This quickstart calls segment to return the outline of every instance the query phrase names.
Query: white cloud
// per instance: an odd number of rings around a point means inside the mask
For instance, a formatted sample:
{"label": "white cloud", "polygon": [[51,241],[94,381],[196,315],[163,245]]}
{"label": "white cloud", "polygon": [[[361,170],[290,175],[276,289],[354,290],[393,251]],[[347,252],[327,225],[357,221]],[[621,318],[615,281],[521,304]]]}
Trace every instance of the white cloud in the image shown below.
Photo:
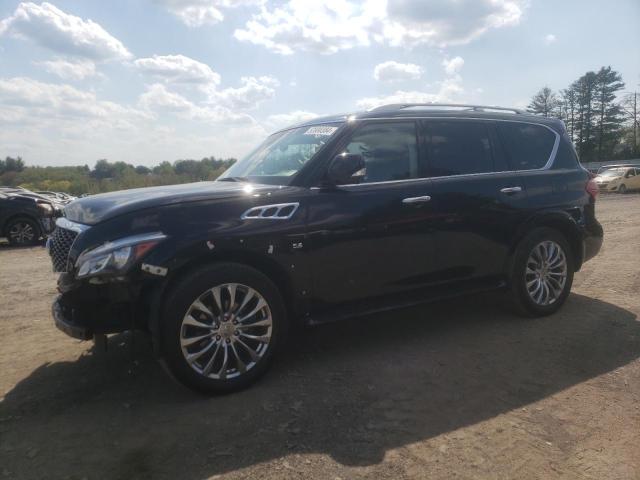
{"label": "white cloud", "polygon": [[57,58],[50,61],[36,62],[36,65],[42,66],[46,71],[59,77],[66,80],[72,80],[79,81],[87,78],[99,76],[101,75],[96,71],[96,66],[93,61],[81,59],[71,59]]}
{"label": "white cloud", "polygon": [[14,110],[22,118],[26,118],[27,114],[36,117],[50,119],[76,119],[81,118],[108,121],[119,118],[138,118],[149,117],[141,111],[112,102],[98,100],[93,92],[83,91],[69,85],[45,83],[24,77],[15,77],[7,79],[0,79],[0,105]]}
{"label": "white cloud", "polygon": [[465,61],[460,57],[456,57],[452,59],[444,59],[442,63],[446,75],[444,79],[437,83],[437,90],[432,92],[416,90],[399,90],[391,94],[372,97],[366,97],[361,99],[356,102],[357,107],[363,109],[369,109],[386,104],[419,103],[448,103],[459,102],[465,93],[462,77],[459,73]]}
{"label": "white cloud", "polygon": [[215,24],[221,22],[224,18],[224,13],[220,10],[228,8],[263,4],[265,0],[155,0],[155,3],[162,5],[170,12],[179,18],[183,23],[189,27],[198,27],[209,24]]}
{"label": "white cloud", "polygon": [[232,109],[253,109],[263,102],[274,98],[275,94],[275,90],[279,85],[279,81],[275,78],[271,76],[263,76],[259,77],[241,77],[241,86],[237,88],[227,88],[218,91],[216,90],[210,92],[209,102],[212,104],[222,105]]}
{"label": "white cloud", "polygon": [[423,73],[423,68],[415,64],[408,63],[408,64],[399,63],[394,61],[388,61],[377,65],[374,69],[373,77],[377,80],[386,82],[390,82],[406,80],[415,80],[420,78]]}
{"label": "white cloud", "polygon": [[163,83],[150,86],[134,107],[100,99],[95,93],[70,86],[41,82],[27,78],[0,78],[0,144],[8,155],[21,155],[28,163],[55,165],[92,163],[99,158],[127,161],[131,163],[157,164],[165,160],[173,161],[178,158],[201,158],[205,156],[238,156],[255,146],[266,134],[265,128],[248,115],[231,111],[226,107],[198,105],[183,97],[168,90]]}
{"label": "white cloud", "polygon": [[43,47],[50,49],[60,54],[86,58],[96,61],[131,58],[131,54],[121,42],[112,36],[98,24],[89,19],[85,21],[79,17],[66,13],[51,4],[45,2],[40,5],[30,3],[20,3],[12,15],[0,21],[0,35],[9,34],[17,37],[29,39]]}
{"label": "white cloud", "polygon": [[280,6],[265,7],[242,27],[234,32],[236,39],[264,46],[274,52],[285,55],[300,51],[307,51],[330,54],[346,49],[378,43],[394,46],[412,46],[423,44],[442,47],[468,43],[491,29],[518,24],[527,5],[528,0],[407,0],[400,1],[368,0],[358,3],[348,0],[332,0],[324,2],[310,2],[303,0],[289,0]]}
{"label": "white cloud", "polygon": [[464,64],[464,60],[461,56],[457,56],[451,59],[446,58],[442,61],[442,65],[444,68],[447,75],[451,76],[457,74],[462,68]]}
{"label": "white cloud", "polygon": [[285,5],[271,9],[265,7],[246,24],[244,29],[237,29],[234,34],[237,39],[264,46],[277,53],[286,55],[298,51],[309,51],[325,54],[332,54],[341,50],[369,44],[368,24],[372,23],[364,12],[366,5],[373,3],[367,0],[363,6],[359,7],[345,0],[334,0],[326,2],[310,2],[302,0],[290,0]]}
{"label": "white cloud", "polygon": [[235,123],[254,124],[255,122],[253,118],[247,114],[234,112],[225,106],[217,105],[198,105],[185,97],[177,93],[169,91],[163,84],[154,84],[147,87],[147,89],[139,98],[138,104],[141,108],[148,112],[168,114],[175,114],[181,118],[211,123],[228,122]]}
{"label": "white cloud", "polygon": [[268,127],[274,130],[283,128],[310,120],[318,116],[318,114],[302,110],[298,110],[287,113],[269,115],[265,122]]}
{"label": "white cloud", "polygon": [[545,36],[543,40],[545,44],[547,46],[552,44],[556,42],[557,40],[556,36],[553,34],[550,33],[546,35]]}
{"label": "white cloud", "polygon": [[190,84],[212,84],[216,85],[220,83],[220,75],[212,70],[208,65],[182,55],[167,55],[165,56],[155,55],[150,58],[141,58],[134,61],[135,66],[142,72],[164,80],[168,82]]}
{"label": "white cloud", "polygon": [[373,97],[366,97],[358,100],[356,104],[358,108],[368,110],[380,106],[390,104],[415,103],[425,103],[443,101],[443,99],[439,97],[437,93],[430,93],[419,91],[407,91],[399,90],[391,94]]}
{"label": "white cloud", "polygon": [[[253,109],[266,100],[274,98],[276,89],[280,84],[276,78],[267,75],[258,77],[241,77],[240,86],[218,89],[222,78],[207,65],[182,55],[175,55],[159,56],[155,55],[151,58],[138,59],[134,63],[139,70],[157,79],[163,80],[166,84],[177,85],[194,85],[207,96],[207,104],[236,110]],[[155,85],[154,88],[157,94],[161,85]]]}
{"label": "white cloud", "polygon": [[387,12],[390,25],[384,27],[385,35],[391,45],[412,45],[424,43],[443,47],[468,43],[492,29],[519,24],[529,0],[429,0],[405,0],[388,2]]}

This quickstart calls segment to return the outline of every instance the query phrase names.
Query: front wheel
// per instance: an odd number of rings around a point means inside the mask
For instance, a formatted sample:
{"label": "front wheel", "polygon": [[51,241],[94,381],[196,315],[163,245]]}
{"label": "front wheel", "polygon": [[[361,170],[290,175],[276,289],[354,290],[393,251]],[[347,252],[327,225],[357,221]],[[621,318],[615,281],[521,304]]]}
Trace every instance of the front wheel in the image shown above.
{"label": "front wheel", "polygon": [[560,308],[570,293],[574,272],[572,252],[566,239],[560,232],[549,228],[540,228],[533,231],[522,240],[515,253],[511,277],[511,295],[518,310],[528,316],[543,316],[552,314]]}
{"label": "front wheel", "polygon": [[21,217],[10,221],[6,228],[6,235],[11,245],[16,246],[29,246],[36,245],[39,241],[41,237],[40,229],[35,221],[29,218]]}
{"label": "front wheel", "polygon": [[162,342],[164,357],[170,370],[177,379],[188,387],[204,392],[223,393],[234,391],[247,387],[265,373],[275,352],[284,339],[287,328],[287,318],[282,298],[276,286],[261,272],[242,264],[224,263],[200,268],[182,280],[173,290],[167,300],[162,329]]}
{"label": "front wheel", "polygon": [[626,185],[622,184],[619,188],[618,190],[620,194],[625,194],[627,192],[627,188]]}

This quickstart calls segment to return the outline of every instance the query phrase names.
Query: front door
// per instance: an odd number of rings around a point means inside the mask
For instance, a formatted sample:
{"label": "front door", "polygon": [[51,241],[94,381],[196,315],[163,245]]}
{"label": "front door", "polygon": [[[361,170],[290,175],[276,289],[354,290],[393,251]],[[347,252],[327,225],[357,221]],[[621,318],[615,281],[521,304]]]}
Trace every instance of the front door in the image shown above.
{"label": "front door", "polygon": [[344,151],[363,155],[367,172],[359,183],[338,186],[330,189],[315,189],[309,203],[308,234],[311,245],[315,308],[320,310],[348,302],[393,294],[422,286],[431,280],[429,276],[433,260],[433,246],[430,222],[432,213],[430,204],[431,180],[422,177],[423,166],[415,121],[366,121],[355,129],[336,154]]}

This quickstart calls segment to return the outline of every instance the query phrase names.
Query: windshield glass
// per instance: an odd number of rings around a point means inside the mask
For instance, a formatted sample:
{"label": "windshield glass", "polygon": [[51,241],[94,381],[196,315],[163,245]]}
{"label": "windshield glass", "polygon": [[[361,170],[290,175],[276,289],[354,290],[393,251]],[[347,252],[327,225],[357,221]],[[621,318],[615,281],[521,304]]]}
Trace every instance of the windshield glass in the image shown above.
{"label": "windshield glass", "polygon": [[624,175],[627,169],[625,168],[612,168],[614,169],[609,169],[601,173],[600,175],[604,177],[616,177]]}
{"label": "windshield glass", "polygon": [[320,125],[300,127],[275,133],[266,139],[264,143],[251,153],[228,169],[218,180],[245,180],[268,184],[287,185],[293,177],[336,132],[343,123],[332,123]]}

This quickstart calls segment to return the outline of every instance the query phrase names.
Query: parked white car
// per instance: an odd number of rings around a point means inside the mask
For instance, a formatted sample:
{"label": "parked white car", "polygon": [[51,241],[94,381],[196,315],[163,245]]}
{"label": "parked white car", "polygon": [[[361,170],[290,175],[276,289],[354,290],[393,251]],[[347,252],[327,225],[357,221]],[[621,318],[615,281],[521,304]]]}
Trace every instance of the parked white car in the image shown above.
{"label": "parked white car", "polygon": [[630,190],[640,189],[640,168],[636,167],[619,167],[608,169],[596,176],[595,180],[600,190],[603,191],[625,193]]}

